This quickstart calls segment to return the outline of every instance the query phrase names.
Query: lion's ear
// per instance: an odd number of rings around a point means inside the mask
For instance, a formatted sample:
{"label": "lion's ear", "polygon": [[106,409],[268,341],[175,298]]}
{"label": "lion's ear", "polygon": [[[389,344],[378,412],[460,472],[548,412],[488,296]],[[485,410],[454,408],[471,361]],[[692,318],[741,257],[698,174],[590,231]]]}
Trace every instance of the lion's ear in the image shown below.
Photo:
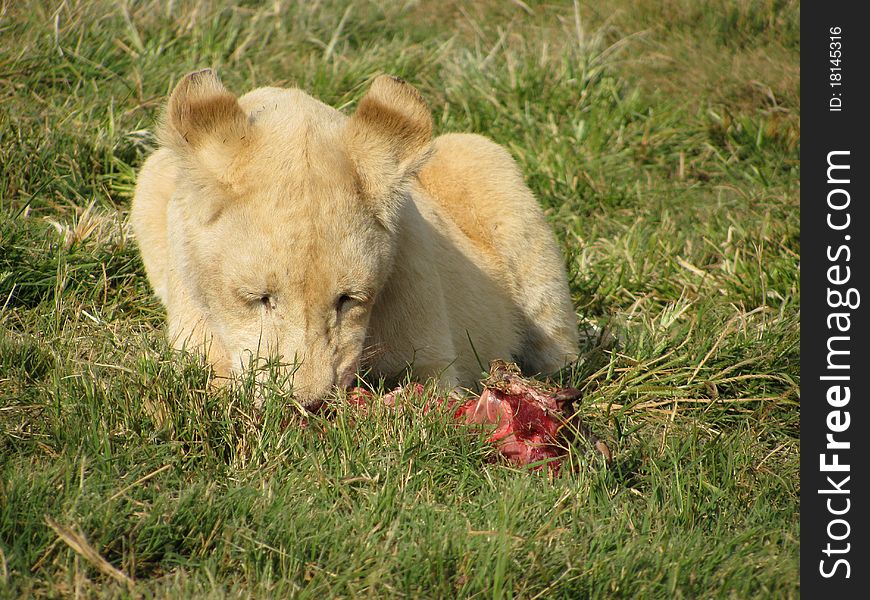
{"label": "lion's ear", "polygon": [[431,151],[432,131],[433,125],[430,111],[419,92],[412,86],[397,77],[382,75],[376,78],[347,123],[346,140],[349,154],[356,165],[365,193],[375,199],[395,194],[421,168]]}
{"label": "lion's ear", "polygon": [[160,133],[161,142],[172,149],[183,158],[191,158],[200,165],[205,167],[220,179],[224,179],[226,169],[243,146],[247,143],[250,132],[250,125],[235,96],[226,89],[212,69],[205,69],[187,74],[175,87],[169,99]]}

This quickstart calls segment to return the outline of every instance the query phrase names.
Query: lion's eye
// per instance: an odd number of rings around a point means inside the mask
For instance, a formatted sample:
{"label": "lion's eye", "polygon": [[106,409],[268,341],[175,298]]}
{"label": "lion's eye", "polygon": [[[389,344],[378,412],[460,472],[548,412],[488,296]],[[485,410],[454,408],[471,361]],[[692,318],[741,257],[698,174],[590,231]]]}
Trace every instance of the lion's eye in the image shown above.
{"label": "lion's eye", "polygon": [[355,299],[347,294],[342,294],[337,298],[336,303],[336,310],[339,314],[343,312],[353,305]]}
{"label": "lion's eye", "polygon": [[267,312],[272,310],[276,308],[276,303],[274,297],[267,294],[265,294],[260,297],[260,302],[264,308]]}

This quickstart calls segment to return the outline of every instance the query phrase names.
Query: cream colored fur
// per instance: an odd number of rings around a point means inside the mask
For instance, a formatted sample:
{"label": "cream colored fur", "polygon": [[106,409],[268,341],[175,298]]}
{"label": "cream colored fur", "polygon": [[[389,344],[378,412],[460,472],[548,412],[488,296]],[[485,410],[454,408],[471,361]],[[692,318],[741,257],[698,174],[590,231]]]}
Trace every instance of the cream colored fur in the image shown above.
{"label": "cream colored fur", "polygon": [[228,377],[249,365],[251,357],[277,356],[296,367],[292,389],[303,402],[316,401],[336,386],[348,385],[361,366],[391,379],[410,368],[416,377],[436,377],[444,387],[475,386],[483,365],[493,358],[516,359],[528,373],[552,373],[577,356],[577,328],[560,253],[541,211],[510,155],[494,142],[478,135],[450,134],[433,139],[430,112],[415,88],[389,75],[377,78],[350,118],[296,89],[260,88],[236,99],[209,69],[187,75],[171,94],[160,134],[161,148],[150,156],[140,172],[130,217],[150,282],[167,309],[169,336],[175,346],[202,350],[219,375]]}

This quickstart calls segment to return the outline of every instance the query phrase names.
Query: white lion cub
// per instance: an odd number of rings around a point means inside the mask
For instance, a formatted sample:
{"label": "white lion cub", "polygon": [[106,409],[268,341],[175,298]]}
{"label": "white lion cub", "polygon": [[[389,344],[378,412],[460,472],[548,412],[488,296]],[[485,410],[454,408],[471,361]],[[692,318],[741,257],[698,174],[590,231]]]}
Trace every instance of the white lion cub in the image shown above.
{"label": "white lion cub", "polygon": [[260,88],[238,98],[225,88],[211,69],[185,75],[171,94],[159,136],[162,146],[142,165],[130,216],[150,283],[167,309],[169,334],[174,346],[200,349],[219,375],[227,377],[252,364],[251,357],[278,357],[293,367],[292,392],[302,403],[316,403],[336,387],[348,386],[362,366],[390,379],[410,369],[417,378],[435,377],[446,388],[475,385],[484,366],[493,358],[515,359],[527,373],[552,373],[577,356],[578,331],[560,251],[540,209],[509,153],[486,137],[453,133],[432,139],[432,116],[417,90],[396,77],[378,76],[350,117],[296,89]]}

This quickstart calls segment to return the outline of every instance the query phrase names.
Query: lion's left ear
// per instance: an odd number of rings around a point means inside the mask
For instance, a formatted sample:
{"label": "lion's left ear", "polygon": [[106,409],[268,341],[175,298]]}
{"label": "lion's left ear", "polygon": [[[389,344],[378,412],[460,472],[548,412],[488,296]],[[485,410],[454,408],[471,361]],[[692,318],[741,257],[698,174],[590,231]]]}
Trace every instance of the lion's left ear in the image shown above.
{"label": "lion's left ear", "polygon": [[357,109],[348,122],[345,133],[348,152],[357,169],[364,192],[375,202],[397,194],[420,169],[431,152],[432,132],[433,127],[431,114],[428,107],[420,94],[415,88],[397,77],[382,75],[375,79],[370,89],[361,100]]}

